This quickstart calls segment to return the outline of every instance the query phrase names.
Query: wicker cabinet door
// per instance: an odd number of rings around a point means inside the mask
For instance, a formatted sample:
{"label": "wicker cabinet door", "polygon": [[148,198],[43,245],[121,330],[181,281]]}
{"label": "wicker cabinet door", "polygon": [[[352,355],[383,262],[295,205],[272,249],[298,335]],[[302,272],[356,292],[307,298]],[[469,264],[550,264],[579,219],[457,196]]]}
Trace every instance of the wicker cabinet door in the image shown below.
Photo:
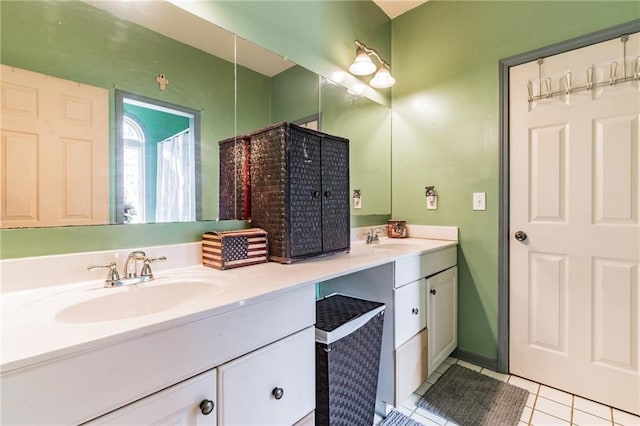
{"label": "wicker cabinet door", "polygon": [[350,244],[350,232],[349,191],[349,161],[348,140],[335,137],[323,137],[322,142],[322,247],[324,253],[348,248]]}
{"label": "wicker cabinet door", "polygon": [[314,132],[309,132],[304,129],[298,128],[292,126],[289,137],[289,201],[288,205],[290,256],[295,257],[321,253],[323,251],[322,238],[322,168],[320,146],[321,136]]}

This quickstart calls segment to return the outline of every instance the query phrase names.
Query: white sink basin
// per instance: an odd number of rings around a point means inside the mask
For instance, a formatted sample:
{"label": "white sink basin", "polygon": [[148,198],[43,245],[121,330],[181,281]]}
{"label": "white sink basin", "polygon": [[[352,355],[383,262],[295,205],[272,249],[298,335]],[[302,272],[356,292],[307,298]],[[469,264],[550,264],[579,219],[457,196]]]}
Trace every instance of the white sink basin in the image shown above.
{"label": "white sink basin", "polygon": [[118,320],[153,314],[177,308],[203,298],[214,297],[223,291],[223,285],[214,282],[196,281],[161,283],[152,281],[143,285],[133,285],[120,288],[104,289],[104,294],[112,290],[113,294],[106,294],[70,305],[57,313],[54,318],[59,322],[76,324]]}

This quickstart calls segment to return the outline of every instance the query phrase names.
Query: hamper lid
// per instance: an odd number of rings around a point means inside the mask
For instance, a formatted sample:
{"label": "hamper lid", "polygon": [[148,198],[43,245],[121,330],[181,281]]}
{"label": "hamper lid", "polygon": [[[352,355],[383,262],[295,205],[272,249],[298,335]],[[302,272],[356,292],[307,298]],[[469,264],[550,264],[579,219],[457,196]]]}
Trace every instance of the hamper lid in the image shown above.
{"label": "hamper lid", "polygon": [[384,303],[376,302],[352,297],[335,293],[316,301],[316,342],[328,344],[336,341],[352,333],[362,327],[372,318],[384,311],[385,307]]}

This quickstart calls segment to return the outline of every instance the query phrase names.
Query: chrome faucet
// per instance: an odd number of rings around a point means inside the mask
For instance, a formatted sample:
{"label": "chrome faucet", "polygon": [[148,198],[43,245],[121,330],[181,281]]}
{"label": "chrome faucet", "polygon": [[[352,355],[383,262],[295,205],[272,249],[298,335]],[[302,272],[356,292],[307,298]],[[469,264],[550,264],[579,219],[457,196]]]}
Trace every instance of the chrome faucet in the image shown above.
{"label": "chrome faucet", "polygon": [[[133,251],[128,255],[124,265],[123,274],[126,279],[133,278],[138,278],[138,261],[144,262],[146,258],[146,253],[143,251]],[[131,265],[133,262],[133,271],[130,271]]]}
{"label": "chrome faucet", "polygon": [[[108,269],[107,277],[105,281],[104,287],[118,287],[133,284],[141,283],[153,280],[154,278],[151,268],[151,263],[156,262],[161,262],[166,261],[166,256],[151,259],[147,258],[146,253],[142,251],[133,251],[128,255],[123,268],[123,278],[118,274],[116,262],[112,262],[108,265],[92,265],[88,266],[88,270],[98,269],[104,268]],[[143,264],[138,272],[138,264],[139,261]]]}

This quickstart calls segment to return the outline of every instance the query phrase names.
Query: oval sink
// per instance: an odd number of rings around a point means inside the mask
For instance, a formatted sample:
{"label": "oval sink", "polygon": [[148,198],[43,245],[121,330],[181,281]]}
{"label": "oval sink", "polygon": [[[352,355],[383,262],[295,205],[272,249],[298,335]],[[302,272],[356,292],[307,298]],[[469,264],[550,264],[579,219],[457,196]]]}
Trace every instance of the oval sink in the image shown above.
{"label": "oval sink", "polygon": [[381,244],[373,245],[373,249],[376,250],[397,250],[414,249],[419,246],[418,245],[410,243],[385,243]]}
{"label": "oval sink", "polygon": [[129,287],[109,289],[115,293],[90,299],[70,306],[58,312],[55,317],[57,321],[65,323],[86,323],[119,320],[157,313],[173,309],[197,300],[219,294],[222,290],[221,286],[210,282],[179,282],[164,284],[156,284],[152,282],[143,286],[133,285]]}

